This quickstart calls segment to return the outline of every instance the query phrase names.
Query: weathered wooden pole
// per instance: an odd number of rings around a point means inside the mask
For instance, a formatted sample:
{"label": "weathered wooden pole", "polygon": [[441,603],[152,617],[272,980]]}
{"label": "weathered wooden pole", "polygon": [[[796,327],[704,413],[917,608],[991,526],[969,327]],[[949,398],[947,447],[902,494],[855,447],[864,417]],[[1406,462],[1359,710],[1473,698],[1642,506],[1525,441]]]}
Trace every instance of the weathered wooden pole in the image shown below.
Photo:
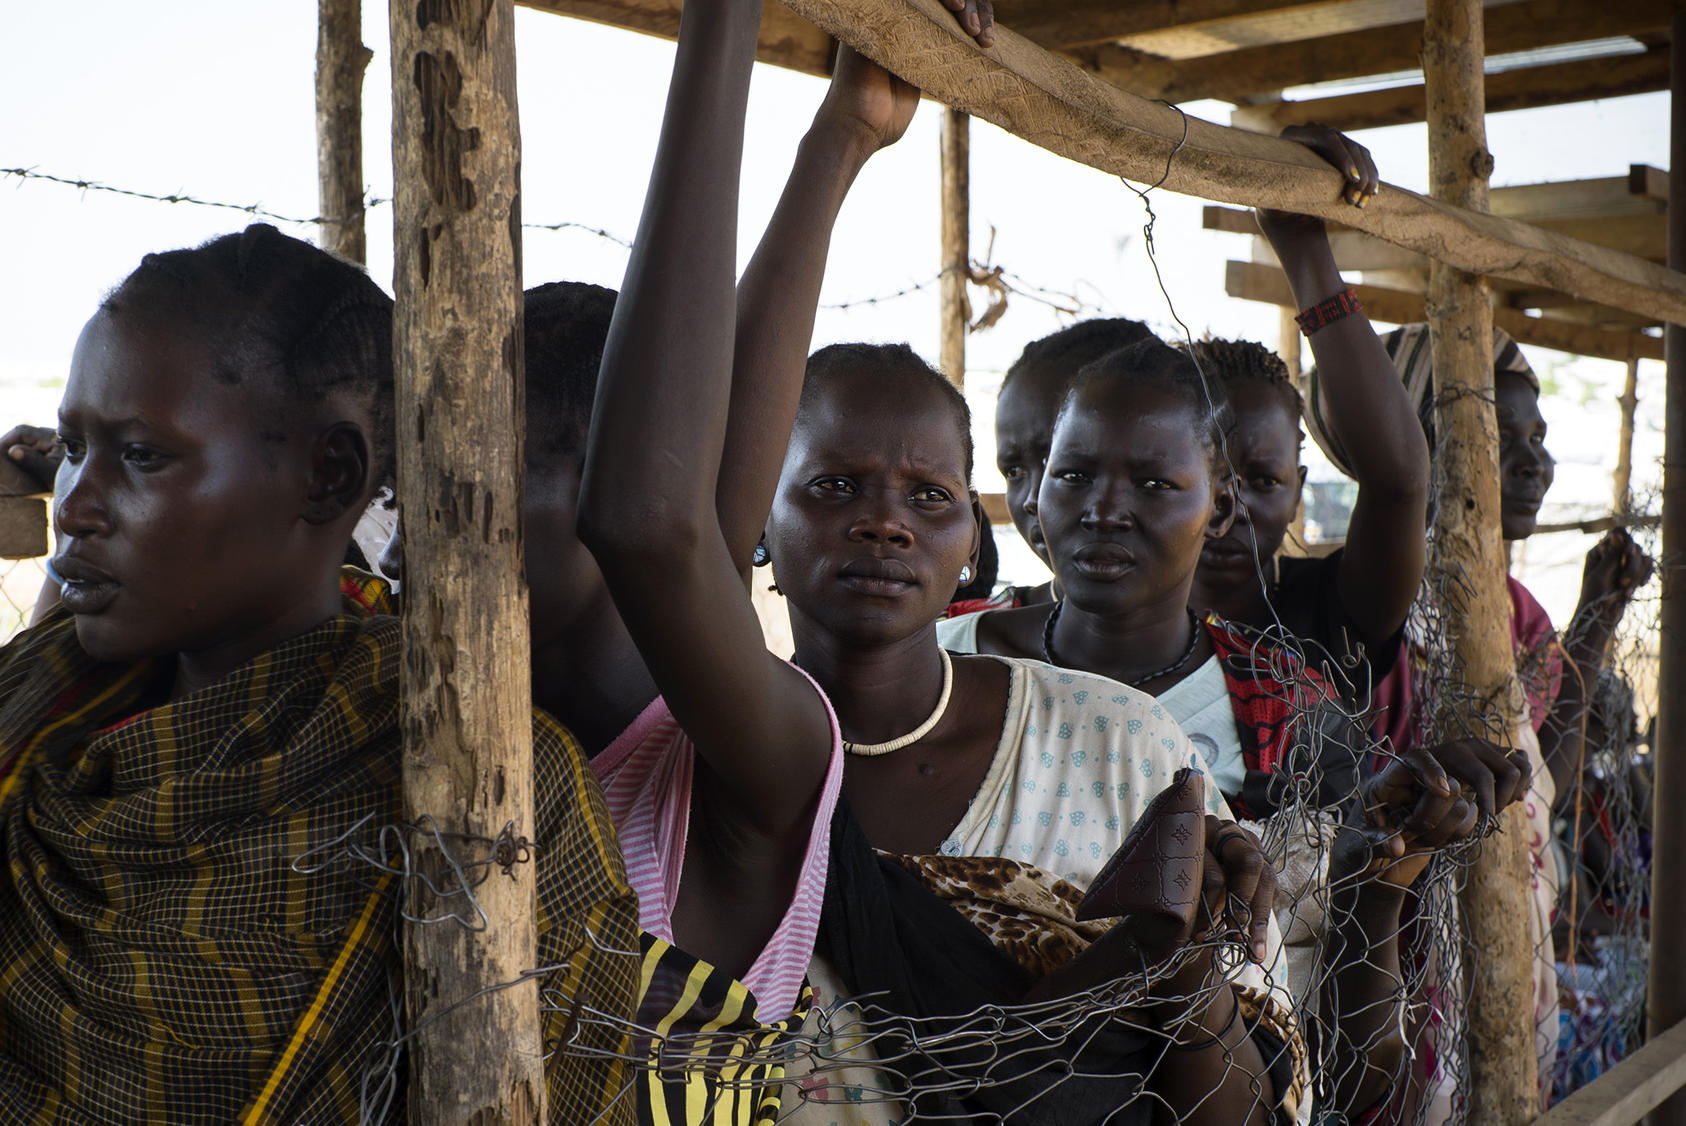
{"label": "weathered wooden pole", "polygon": [[324,248],[357,264],[366,262],[364,182],[362,159],[362,83],[372,52],[361,43],[360,0],[319,0],[319,19],[316,58],[316,118],[319,191],[320,241]]}
{"label": "weathered wooden pole", "polygon": [[[439,884],[452,884],[446,852],[463,861],[486,860],[496,839],[533,836],[528,614],[520,527],[524,417],[518,126],[512,0],[457,4],[424,1],[391,5],[395,230],[395,348],[401,513],[406,540],[403,702],[405,816],[443,831],[412,834],[413,864]],[[444,1126],[532,1126],[545,1120],[537,984],[500,989],[536,967],[534,865],[487,868],[472,893],[486,921],[482,932],[452,922],[408,923],[404,942],[411,1122]],[[439,900],[412,880],[410,911],[422,916],[475,915],[465,896]]]}
{"label": "weathered wooden pole", "polygon": [[[1681,894],[1682,849],[1686,847],[1686,694],[1679,690],[1686,681],[1686,328],[1670,324],[1665,329],[1665,442],[1662,504],[1661,613],[1659,644],[1659,701],[1656,730],[1649,1000],[1648,1009],[1649,1033],[1654,1037],[1686,1019],[1686,897]],[[1686,270],[1686,202],[1686,167],[1686,13],[1676,13],[1672,22],[1670,201],[1667,224],[1667,264],[1673,270]],[[1686,1126],[1686,1095],[1676,1095],[1651,1114],[1652,1126]]]}
{"label": "weathered wooden pole", "polygon": [[1630,513],[1632,504],[1631,487],[1632,453],[1637,397],[1638,358],[1627,359],[1624,389],[1618,401],[1620,412],[1620,426],[1616,468],[1613,477],[1613,511],[1620,516]]}
{"label": "weathered wooden pole", "polygon": [[965,376],[965,343],[969,320],[969,308],[966,290],[969,272],[969,115],[961,110],[945,107],[941,129],[941,223],[940,336],[939,367],[955,386],[963,387]]}
{"label": "weathered wooden pole", "polygon": [[[1510,635],[1500,514],[1490,298],[1483,278],[1433,262],[1427,305],[1432,332],[1440,479],[1432,567],[1453,581],[1439,582],[1452,671],[1482,714],[1438,716],[1436,725],[1444,735],[1468,730],[1511,741],[1513,733],[1491,728],[1493,713],[1511,720],[1522,714]],[[1537,1098],[1537,1065],[1532,1015],[1534,949],[1530,939],[1530,861],[1521,805],[1513,805],[1504,816],[1502,832],[1485,840],[1461,897],[1470,954],[1467,1028],[1471,1068],[1467,1121],[1488,1126],[1518,1126],[1532,1118]],[[1428,115],[1431,195],[1471,211],[1486,212],[1492,159],[1484,141],[1483,18],[1481,0],[1428,0],[1423,52]],[[1468,707],[1456,694],[1449,694],[1449,708]]]}

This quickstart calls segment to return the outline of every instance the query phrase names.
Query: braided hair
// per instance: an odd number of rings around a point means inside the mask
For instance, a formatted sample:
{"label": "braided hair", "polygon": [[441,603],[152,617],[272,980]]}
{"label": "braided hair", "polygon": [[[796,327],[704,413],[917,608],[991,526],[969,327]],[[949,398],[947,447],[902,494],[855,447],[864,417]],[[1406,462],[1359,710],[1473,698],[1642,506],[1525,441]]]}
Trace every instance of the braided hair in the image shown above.
{"label": "braided hair", "polygon": [[265,224],[253,224],[240,233],[221,236],[198,247],[150,254],[102,303],[101,311],[117,317],[144,319],[202,333],[213,349],[216,378],[238,385],[255,375],[268,378],[285,399],[297,405],[318,403],[337,391],[353,393],[369,411],[371,474],[379,482],[392,477],[393,423],[392,301],[361,268]]}
{"label": "braided hair", "polygon": [[1096,318],[1078,322],[1028,344],[1003,377],[1000,393],[1005,393],[1009,385],[1027,372],[1065,372],[1068,379],[1084,366],[1120,349],[1153,336],[1151,330],[1141,322],[1124,318]]}
{"label": "braided hair", "polygon": [[616,290],[581,282],[555,282],[528,289],[524,295],[526,382],[527,457],[529,464],[547,464],[583,456],[598,381],[599,369],[617,296]]}
{"label": "braided hair", "polygon": [[1178,348],[1191,354],[1204,372],[1218,378],[1226,387],[1238,385],[1262,385],[1276,390],[1283,406],[1297,423],[1303,412],[1303,399],[1289,372],[1286,364],[1277,353],[1258,342],[1208,337],[1192,344],[1178,343]]}

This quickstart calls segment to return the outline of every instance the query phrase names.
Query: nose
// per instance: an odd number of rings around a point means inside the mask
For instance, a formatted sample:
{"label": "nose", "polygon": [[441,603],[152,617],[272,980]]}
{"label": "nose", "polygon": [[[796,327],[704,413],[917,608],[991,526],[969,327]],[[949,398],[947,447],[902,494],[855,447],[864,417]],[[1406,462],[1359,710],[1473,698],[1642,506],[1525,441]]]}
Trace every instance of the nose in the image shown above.
{"label": "nose", "polygon": [[886,494],[880,494],[878,499],[869,500],[850,526],[849,537],[852,542],[888,543],[906,547],[912,543],[912,535],[907,525],[900,517],[892,501],[888,499]]}
{"label": "nose", "polygon": [[100,535],[111,532],[111,521],[101,474],[93,457],[86,454],[79,463],[73,464],[67,460],[61,464],[55,483],[54,526],[58,536],[72,538]]}
{"label": "nose", "polygon": [[1101,488],[1095,490],[1081,517],[1083,526],[1091,530],[1107,532],[1131,530],[1134,526],[1134,518],[1126,488]]}
{"label": "nose", "polygon": [[1026,475],[1028,479],[1025,492],[1020,505],[1022,511],[1033,517],[1038,516],[1038,498],[1043,476],[1041,466],[1027,468]]}

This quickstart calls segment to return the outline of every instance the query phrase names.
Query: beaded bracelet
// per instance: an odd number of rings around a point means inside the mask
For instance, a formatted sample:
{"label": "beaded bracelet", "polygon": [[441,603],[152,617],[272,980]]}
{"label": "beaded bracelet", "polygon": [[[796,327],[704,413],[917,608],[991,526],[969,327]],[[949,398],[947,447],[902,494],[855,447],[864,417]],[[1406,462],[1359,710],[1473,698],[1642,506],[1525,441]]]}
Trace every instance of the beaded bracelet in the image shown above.
{"label": "beaded bracelet", "polygon": [[1346,316],[1363,311],[1363,307],[1354,290],[1349,286],[1332,296],[1302,311],[1295,318],[1303,334],[1309,337],[1323,327]]}

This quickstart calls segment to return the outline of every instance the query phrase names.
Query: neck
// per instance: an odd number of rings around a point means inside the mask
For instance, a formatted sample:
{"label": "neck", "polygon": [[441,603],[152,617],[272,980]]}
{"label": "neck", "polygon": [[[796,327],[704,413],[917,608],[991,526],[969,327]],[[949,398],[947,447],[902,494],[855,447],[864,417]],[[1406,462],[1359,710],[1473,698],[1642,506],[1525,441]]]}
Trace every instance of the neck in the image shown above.
{"label": "neck", "polygon": [[306,632],[339,613],[342,606],[337,563],[309,594],[283,608],[272,617],[243,632],[238,639],[191,652],[177,654],[175,682],[171,692],[172,698],[180,698],[213,684],[249,661],[290,639]]}
{"label": "neck", "polygon": [[[1226,620],[1263,628],[1273,623],[1266,591],[1263,585],[1255,580],[1207,585],[1198,571],[1190,592],[1188,605],[1197,611],[1210,609]],[[1271,581],[1271,570],[1267,568],[1264,573],[1266,582]]]}
{"label": "neck", "polygon": [[1151,691],[1162,691],[1184,678],[1197,664],[1206,647],[1199,625],[1189,622],[1187,598],[1162,598],[1150,606],[1120,614],[1106,615],[1084,610],[1067,597],[1054,628],[1053,649],[1061,665],[1102,675],[1131,685],[1174,662],[1189,649],[1190,629],[1195,629],[1196,650],[1185,665],[1144,685]]}
{"label": "neck", "polygon": [[551,714],[574,735],[589,757],[601,752],[632,723],[658,692],[637,650],[606,593],[563,632],[532,646],[531,673],[533,705]]}
{"label": "neck", "polygon": [[894,740],[917,728],[929,717],[941,694],[943,675],[933,623],[909,638],[879,646],[854,647],[800,620],[793,608],[794,661],[818,682],[832,702],[846,742],[869,745]]}

